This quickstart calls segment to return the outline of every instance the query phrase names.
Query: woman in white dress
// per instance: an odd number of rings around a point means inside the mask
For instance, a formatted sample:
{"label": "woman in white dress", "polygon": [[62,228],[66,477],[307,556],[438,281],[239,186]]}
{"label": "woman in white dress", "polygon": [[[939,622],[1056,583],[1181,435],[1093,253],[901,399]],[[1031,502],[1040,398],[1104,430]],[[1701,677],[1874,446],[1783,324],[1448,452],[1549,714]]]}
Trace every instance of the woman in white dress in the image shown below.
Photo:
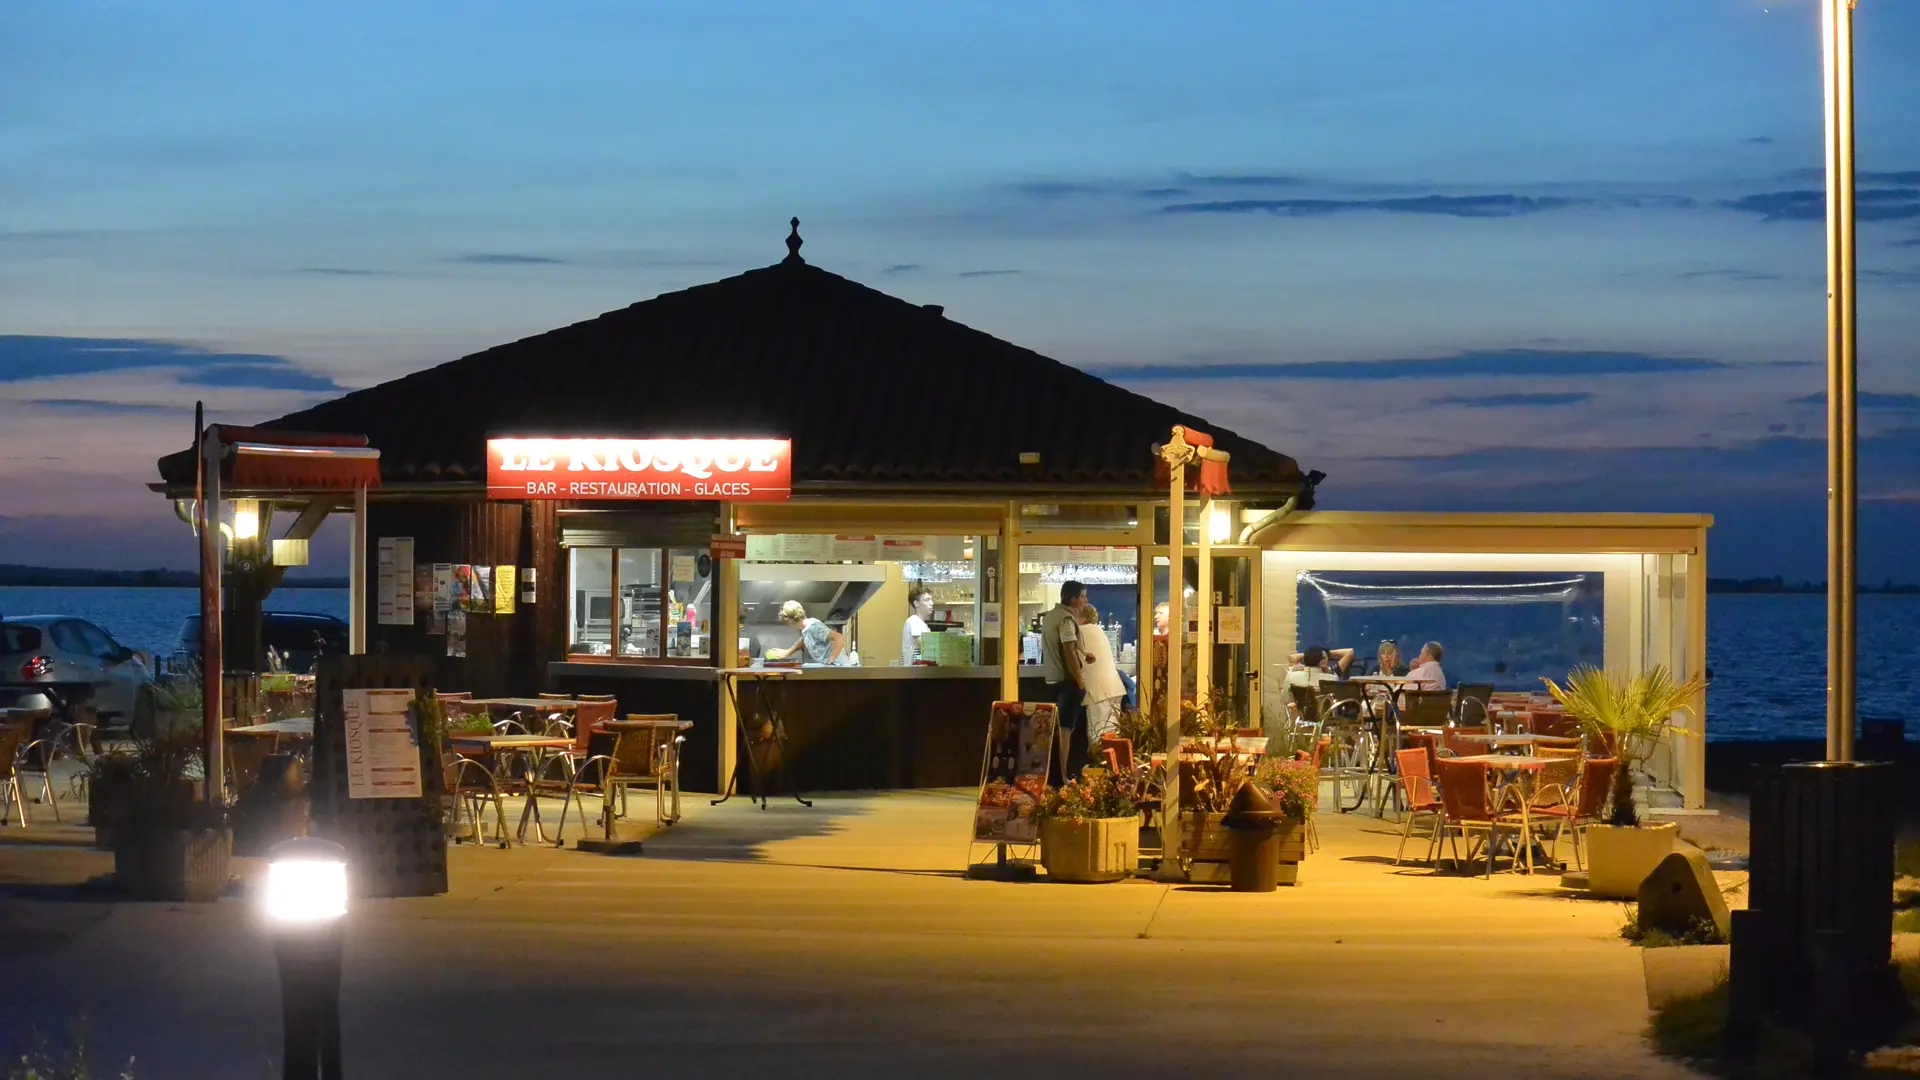
{"label": "woman in white dress", "polygon": [[1080,622],[1092,630],[1082,630],[1078,642],[1085,657],[1081,670],[1082,680],[1087,702],[1087,744],[1090,756],[1095,753],[1102,735],[1113,732],[1116,727],[1116,714],[1126,695],[1126,688],[1112,654],[1109,640],[1098,624],[1098,613],[1090,603],[1080,611]]}

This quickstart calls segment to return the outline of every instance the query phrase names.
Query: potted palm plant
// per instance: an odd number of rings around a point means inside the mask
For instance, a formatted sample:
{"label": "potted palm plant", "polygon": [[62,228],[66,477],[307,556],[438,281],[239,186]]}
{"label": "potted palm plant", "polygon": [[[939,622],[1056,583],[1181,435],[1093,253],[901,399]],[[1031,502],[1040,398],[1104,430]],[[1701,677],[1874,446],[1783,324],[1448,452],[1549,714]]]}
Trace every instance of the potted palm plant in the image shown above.
{"label": "potted palm plant", "polygon": [[1588,736],[1607,745],[1618,760],[1604,823],[1586,827],[1590,893],[1597,896],[1628,898],[1637,896],[1640,884],[1673,849],[1678,827],[1674,822],[1641,823],[1635,800],[1635,775],[1662,746],[1670,733],[1689,734],[1672,721],[1677,712],[1692,713],[1692,702],[1705,686],[1700,675],[1678,684],[1667,667],[1657,665],[1631,677],[1585,665],[1573,669],[1564,687],[1548,679],[1543,680],[1556,701],[1581,723]]}
{"label": "potted palm plant", "polygon": [[135,741],[135,748],[114,766],[117,791],[109,822],[117,888],[135,898],[178,902],[215,900],[225,890],[229,879],[232,839],[224,803],[209,805],[200,799],[196,777],[203,759],[195,733],[173,732]]}
{"label": "potted palm plant", "polygon": [[1131,877],[1138,865],[1140,814],[1131,778],[1119,777],[1105,771],[1089,769],[1077,780],[1050,790],[1037,809],[1042,864],[1051,880],[1080,883],[1111,882]]}

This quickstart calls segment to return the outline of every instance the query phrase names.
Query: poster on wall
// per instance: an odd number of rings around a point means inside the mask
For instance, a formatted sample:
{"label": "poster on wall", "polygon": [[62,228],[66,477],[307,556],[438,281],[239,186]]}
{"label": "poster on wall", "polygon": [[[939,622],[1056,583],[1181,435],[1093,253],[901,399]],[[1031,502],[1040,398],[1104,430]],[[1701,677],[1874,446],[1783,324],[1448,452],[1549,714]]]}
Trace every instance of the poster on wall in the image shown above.
{"label": "poster on wall", "polygon": [[473,568],[471,564],[453,564],[453,592],[451,610],[466,612],[472,610]]}
{"label": "poster on wall", "polygon": [[376,622],[381,625],[411,625],[414,620],[413,553],[413,537],[380,537],[377,542]]}
{"label": "poster on wall", "polygon": [[532,567],[521,567],[519,576],[521,589],[520,598],[520,603],[531,604],[536,603],[536,570]]}
{"label": "poster on wall", "polygon": [[454,596],[453,564],[437,563],[433,565],[433,618],[429,633],[442,636],[448,632],[448,624]]}
{"label": "poster on wall", "polygon": [[474,613],[492,613],[493,607],[492,566],[474,566],[469,605],[469,610]]}
{"label": "poster on wall", "polygon": [[449,657],[463,658],[467,655],[466,638],[468,623],[468,612],[456,608],[449,611],[447,615],[447,653]]}
{"label": "poster on wall", "polygon": [[413,570],[413,603],[416,614],[427,614],[430,625],[433,608],[433,582],[431,565],[423,563],[415,563]]}
{"label": "poster on wall", "polygon": [[493,579],[494,597],[494,611],[498,614],[513,614],[516,610],[516,567],[509,565],[494,567]]}
{"label": "poster on wall", "polygon": [[378,798],[419,798],[422,794],[419,741],[409,713],[415,692],[409,689],[346,689],[342,691],[349,798],[355,799]]}
{"label": "poster on wall", "polygon": [[1038,842],[1038,822],[1034,816],[1046,789],[1048,767],[1055,740],[1056,706],[1050,703],[996,702],[992,707],[982,779],[973,826],[973,842],[1030,844]]}
{"label": "poster on wall", "polygon": [[1246,635],[1245,624],[1246,608],[1242,606],[1221,606],[1216,609],[1216,640],[1218,644],[1229,645],[1241,645],[1246,643]]}

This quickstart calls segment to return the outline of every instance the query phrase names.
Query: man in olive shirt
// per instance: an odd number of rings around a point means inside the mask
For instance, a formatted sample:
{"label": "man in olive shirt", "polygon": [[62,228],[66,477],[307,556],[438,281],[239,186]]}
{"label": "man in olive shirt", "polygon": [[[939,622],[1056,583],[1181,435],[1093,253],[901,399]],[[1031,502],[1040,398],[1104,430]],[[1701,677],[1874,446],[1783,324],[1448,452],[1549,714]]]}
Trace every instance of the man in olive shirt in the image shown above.
{"label": "man in olive shirt", "polygon": [[1044,676],[1049,694],[1057,706],[1059,730],[1053,762],[1049,770],[1055,783],[1078,777],[1080,769],[1087,763],[1087,749],[1084,739],[1084,694],[1081,669],[1084,658],[1078,642],[1078,613],[1086,602],[1084,587],[1079,581],[1067,581],[1061,587],[1059,604],[1043,616],[1041,627],[1041,650]]}

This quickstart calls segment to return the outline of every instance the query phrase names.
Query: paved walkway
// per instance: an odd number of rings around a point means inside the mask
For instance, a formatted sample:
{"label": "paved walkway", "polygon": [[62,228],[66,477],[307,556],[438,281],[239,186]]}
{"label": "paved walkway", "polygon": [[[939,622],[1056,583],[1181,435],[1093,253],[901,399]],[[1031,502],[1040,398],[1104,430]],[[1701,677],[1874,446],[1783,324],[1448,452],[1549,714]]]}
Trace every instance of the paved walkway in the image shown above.
{"label": "paved walkway", "polygon": [[[1647,999],[1640,953],[1619,941],[1620,907],[1564,897],[1551,876],[1481,879],[1390,865],[1398,829],[1371,818],[1321,817],[1324,849],[1307,859],[1300,887],[1261,896],[1142,883],[1089,886],[973,882],[960,877],[970,806],[966,793],[907,792],[819,799],[815,807],[691,804],[688,821],[649,841],[645,857],[613,858],[535,848],[455,848],[448,897],[362,903],[352,916],[344,1007],[348,1073],[356,1078],[447,1076],[469,1078],[656,1073],[681,1076],[1015,1075],[1222,1076],[1239,1069],[1297,1077],[1679,1077],[1687,1072],[1651,1057],[1641,1039]],[[277,1051],[277,1000],[271,956],[243,901],[187,908],[97,904],[34,878],[77,880],[108,868],[110,856],[81,849],[0,845],[0,901],[0,1016],[9,1033],[89,1009],[103,1055],[138,1055],[142,1077],[260,1078]]]}

